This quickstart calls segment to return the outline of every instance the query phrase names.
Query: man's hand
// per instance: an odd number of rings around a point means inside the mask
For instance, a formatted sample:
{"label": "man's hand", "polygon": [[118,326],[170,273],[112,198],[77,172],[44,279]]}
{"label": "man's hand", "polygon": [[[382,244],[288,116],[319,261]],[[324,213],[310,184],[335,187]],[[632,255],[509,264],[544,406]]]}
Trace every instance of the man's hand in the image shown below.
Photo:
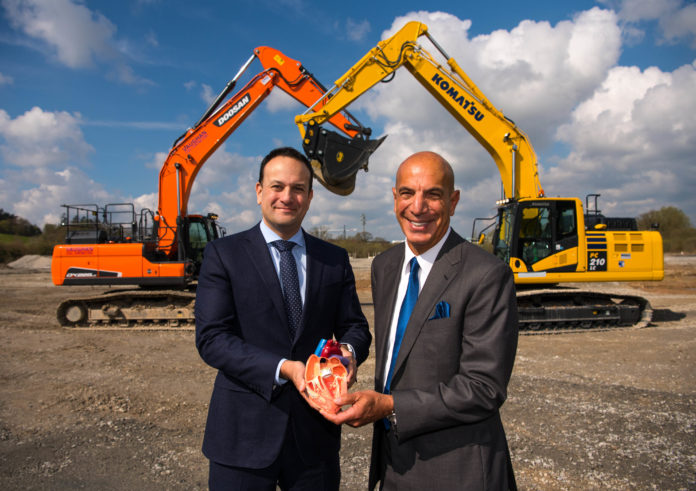
{"label": "man's hand", "polygon": [[305,394],[305,364],[299,361],[285,360],[281,366],[279,376],[282,378],[292,382],[301,394]]}
{"label": "man's hand", "polygon": [[330,414],[322,411],[322,415],[328,420],[338,425],[345,423],[353,427],[360,427],[383,418],[390,414],[394,410],[393,397],[388,395],[369,390],[347,394],[333,401],[340,406],[350,405],[351,407],[336,414]]}
{"label": "man's hand", "polygon": [[321,407],[316,404],[308,395],[306,390],[305,375],[305,364],[299,361],[286,360],[281,366],[280,371],[280,377],[293,383],[301,396],[305,399],[310,406],[319,411],[321,410]]}
{"label": "man's hand", "polygon": [[351,388],[357,380],[357,362],[354,355],[352,351],[347,348],[345,344],[341,344],[340,347],[343,356],[349,360],[348,370],[348,374],[347,387]]}

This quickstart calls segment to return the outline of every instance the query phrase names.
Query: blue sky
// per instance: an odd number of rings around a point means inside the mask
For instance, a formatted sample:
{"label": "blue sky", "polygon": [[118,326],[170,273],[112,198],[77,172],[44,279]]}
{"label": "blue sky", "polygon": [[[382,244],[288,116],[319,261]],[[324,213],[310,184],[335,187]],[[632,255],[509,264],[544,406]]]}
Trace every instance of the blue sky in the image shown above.
{"label": "blue sky", "polygon": [[[175,1],[153,0],[95,1],[61,0],[0,0],[0,207],[40,224],[57,222],[63,203],[134,202],[140,206],[155,207],[159,169],[175,138],[193,124],[257,46],[269,45],[302,62],[324,85],[330,85],[375,44],[410,20],[425,21],[432,36],[454,57],[484,93],[528,134],[540,160],[540,179],[549,196],[583,196],[601,192],[601,208],[609,215],[632,216],[665,206],[678,206],[696,223],[695,173],[696,129],[696,4],[679,0],[488,2],[436,1],[424,2],[314,2],[302,0]],[[432,149],[444,154],[453,165],[462,197],[452,224],[467,236],[474,216],[492,216],[501,181],[491,158],[404,70],[389,84],[380,84],[350,108],[377,135],[390,135],[370,160],[370,173],[360,173],[355,193],[341,198],[318,187],[305,226],[335,230],[362,230],[361,215],[366,215],[366,231],[391,240],[401,237],[392,210],[390,189],[397,164],[414,151]],[[189,206],[189,212],[217,212],[230,233],[252,226],[260,217],[253,190],[259,160],[268,150],[279,145],[301,146],[294,118],[303,109],[277,90],[222,146],[200,172]],[[258,61],[247,70],[248,77],[262,69]]]}

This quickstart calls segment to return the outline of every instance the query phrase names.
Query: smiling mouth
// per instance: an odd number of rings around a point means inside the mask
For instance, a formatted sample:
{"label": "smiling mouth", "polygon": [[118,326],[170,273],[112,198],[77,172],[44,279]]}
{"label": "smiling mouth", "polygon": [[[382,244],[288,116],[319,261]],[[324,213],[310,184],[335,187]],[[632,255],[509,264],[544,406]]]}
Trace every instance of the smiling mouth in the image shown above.
{"label": "smiling mouth", "polygon": [[411,226],[411,227],[420,229],[421,228],[425,228],[430,222],[427,221],[423,222],[418,222],[411,220],[407,219],[407,220]]}

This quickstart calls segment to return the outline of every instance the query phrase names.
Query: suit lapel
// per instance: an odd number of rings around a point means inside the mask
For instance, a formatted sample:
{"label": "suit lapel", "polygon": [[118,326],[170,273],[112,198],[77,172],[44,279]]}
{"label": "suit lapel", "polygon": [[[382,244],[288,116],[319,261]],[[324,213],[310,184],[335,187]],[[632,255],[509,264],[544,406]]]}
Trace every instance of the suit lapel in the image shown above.
{"label": "suit lapel", "polygon": [[307,267],[306,276],[306,285],[305,300],[303,308],[302,320],[296,334],[296,339],[298,339],[304,329],[310,314],[308,306],[318,304],[320,291],[321,279],[323,272],[323,263],[317,259],[317,254],[315,247],[314,237],[307,234],[303,229],[306,251],[306,263]]}
{"label": "suit lapel", "polygon": [[[246,251],[259,275],[272,302],[280,317],[287,323],[287,315],[285,309],[280,282],[266,243],[258,225],[250,230],[246,237]],[[289,334],[289,327],[287,331]]]}
{"label": "suit lapel", "polygon": [[452,230],[436,259],[425,283],[422,288],[406,329],[398,355],[394,371],[394,378],[396,378],[400,368],[406,359],[426,322],[436,305],[442,298],[443,294],[458,272],[457,264],[461,261],[461,249],[455,247],[465,241]]}
{"label": "suit lapel", "polygon": [[[385,376],[384,364],[387,357],[388,344],[388,340],[392,318],[397,300],[397,291],[400,279],[400,273],[403,265],[405,244],[397,246],[399,252],[395,251],[390,257],[390,260],[384,264],[382,272],[383,276],[378,285],[378,290],[374,296],[375,314],[375,326],[384,326],[384,328],[379,330],[375,329],[375,347],[377,356],[377,360],[380,360],[376,367],[376,380],[378,384],[383,384]],[[382,309],[376,306],[384,306]]]}

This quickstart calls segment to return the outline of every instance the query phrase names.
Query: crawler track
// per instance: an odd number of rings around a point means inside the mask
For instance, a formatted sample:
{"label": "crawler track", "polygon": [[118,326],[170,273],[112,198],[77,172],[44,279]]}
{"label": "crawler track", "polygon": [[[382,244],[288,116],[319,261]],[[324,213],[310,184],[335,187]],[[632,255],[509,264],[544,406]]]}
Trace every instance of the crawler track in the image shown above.
{"label": "crawler track", "polygon": [[525,334],[545,334],[594,330],[604,330],[620,328],[639,328],[647,326],[651,321],[653,311],[647,299],[637,296],[608,294],[570,289],[546,289],[544,290],[519,290],[517,296],[520,333]]}
{"label": "crawler track", "polygon": [[67,300],[61,303],[57,310],[57,319],[61,326],[72,329],[108,330],[191,330],[195,328],[194,315],[195,292],[178,290],[142,290],[134,289],[106,293],[101,295]]}
{"label": "crawler track", "polygon": [[[542,290],[519,290],[517,296],[520,334],[547,334],[623,328],[638,328],[647,326],[652,318],[652,308],[646,299],[638,296],[616,295],[570,289],[546,289]],[[57,315],[60,325],[70,329],[107,330],[195,330],[194,311],[195,291],[169,290],[133,290],[116,291],[84,298],[66,300],[59,305]]]}

